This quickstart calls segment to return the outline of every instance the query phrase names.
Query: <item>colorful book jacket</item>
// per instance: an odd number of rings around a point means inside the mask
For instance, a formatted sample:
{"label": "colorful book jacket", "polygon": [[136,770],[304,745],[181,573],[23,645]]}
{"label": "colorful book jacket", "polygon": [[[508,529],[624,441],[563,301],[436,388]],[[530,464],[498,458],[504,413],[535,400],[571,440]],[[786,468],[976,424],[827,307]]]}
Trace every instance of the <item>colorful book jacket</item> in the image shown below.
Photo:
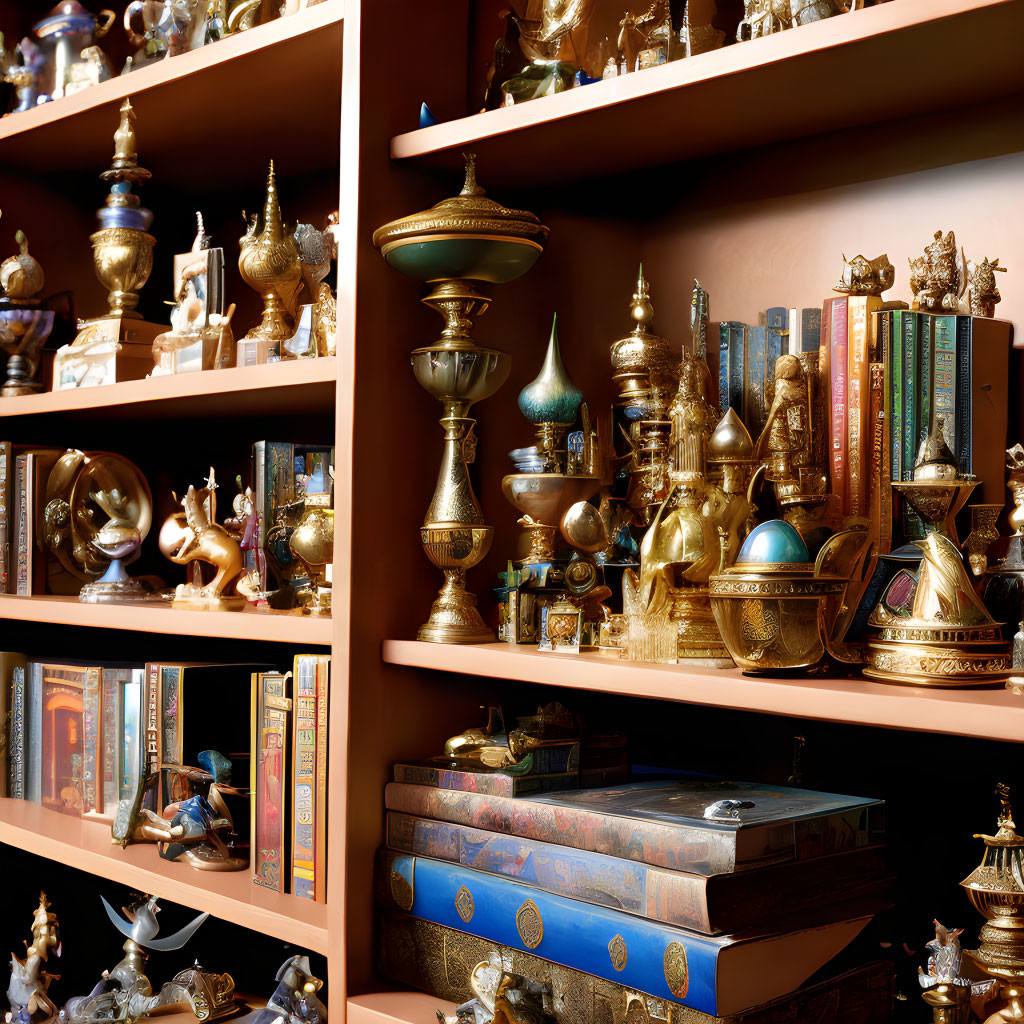
{"label": "colorful book jacket", "polygon": [[746,341],[746,325],[739,322],[728,322],[729,334],[728,362],[729,382],[729,405],[745,422],[747,413],[746,404],[746,368],[745,363]]}
{"label": "colorful book jacket", "polygon": [[83,697],[83,726],[84,756],[82,774],[83,813],[103,812],[103,798],[100,786],[103,770],[103,729],[101,695],[101,679],[102,669],[98,666],[87,666],[85,670]]}
{"label": "colorful book jacket", "polygon": [[951,452],[956,452],[956,315],[936,315],[931,317],[933,344],[933,382],[932,407],[935,424],[941,424],[944,439]]}
{"label": "colorful book jacket", "polygon": [[0,651],[0,719],[6,734],[4,739],[0,739],[0,798],[9,796],[11,774],[9,764],[11,752],[11,721],[12,695],[15,668],[20,668],[23,676],[26,660],[24,655],[16,652],[8,652]]}
{"label": "colorful book jacket", "polygon": [[897,481],[901,479],[902,461],[903,410],[902,387],[902,368],[903,364],[902,325],[900,317],[901,310],[892,310],[882,313],[879,326],[882,340],[883,354],[889,371],[887,413],[890,430],[890,463],[891,479]]}
{"label": "colorful book jacket", "polygon": [[[274,527],[276,510],[294,501],[294,474],[292,445],[288,442],[258,441],[253,448],[253,463],[254,497],[259,518],[258,527],[259,550],[266,551],[268,531]],[[261,567],[261,578],[265,590],[267,586],[267,561],[263,559]]]}
{"label": "colorful book jacket", "polygon": [[826,301],[823,316],[828,315],[830,320],[830,357],[829,362],[830,380],[830,429],[831,477],[832,491],[837,497],[841,509],[846,514],[849,508],[847,410],[848,404],[848,343],[847,296],[839,296]]}
{"label": "colorful book jacket", "polygon": [[286,889],[288,789],[290,760],[292,700],[290,696],[292,673],[257,672],[252,674],[253,742],[251,765],[252,834],[251,839],[253,879],[256,884],[280,892]]}
{"label": "colorful book jacket", "polygon": [[919,364],[917,393],[918,397],[918,415],[917,442],[915,448],[915,464],[918,450],[922,441],[930,434],[933,423],[932,401],[934,384],[933,361],[933,317],[926,314],[918,314],[918,332]]}
{"label": "colorful book jacket", "polygon": [[87,669],[82,666],[43,664],[41,668],[42,678],[42,804],[66,813],[81,815],[85,801],[84,766],[87,755],[84,734],[84,704]]}
{"label": "colorful book jacket", "polygon": [[28,666],[27,675],[26,723],[25,736],[26,776],[26,799],[37,804],[42,804],[43,756],[42,730],[43,726],[43,682],[42,663],[33,660]]}
{"label": "colorful book jacket", "polygon": [[890,1024],[893,998],[893,969],[888,962],[875,963],[820,982],[748,1010],[722,1016],[711,1016],[667,1000],[655,999],[628,987],[556,964],[517,948],[500,946],[466,933],[392,911],[380,914],[378,967],[384,976],[459,1005],[474,997],[470,984],[470,968],[497,955],[503,967],[513,973],[550,984],[553,996],[550,1009],[555,1024],[813,1024]]}
{"label": "colorful book jacket", "polygon": [[[763,864],[802,859],[876,843],[883,827],[883,803],[874,800],[701,777],[631,783],[623,786],[513,799],[391,783],[385,789],[385,805],[390,810],[615,856],[670,869],[711,875]],[[754,805],[739,812],[742,819],[707,820],[705,810],[723,799],[748,801]]]}
{"label": "colorful book jacket", "polygon": [[487,939],[636,990],[714,1015],[739,1011],[780,996],[797,987],[860,933],[872,915],[867,914],[834,924],[773,936],[767,940],[701,935],[625,913],[546,893],[532,886],[439,861],[382,850],[379,879],[380,898],[413,916]]}
{"label": "colorful book jacket", "polygon": [[149,755],[145,725],[147,692],[147,671],[141,668],[127,670],[124,676],[118,675],[115,680],[118,690],[118,733],[117,756],[118,802],[132,800],[142,779]]}
{"label": "colorful book jacket", "polygon": [[26,799],[26,762],[25,751],[26,729],[26,666],[15,666],[12,673],[10,701],[9,750],[9,797],[16,799]]}
{"label": "colorful book jacket", "polygon": [[29,456],[23,453],[15,458],[15,470],[16,534],[14,547],[15,571],[13,593],[19,596],[29,596],[29,549],[27,543],[30,515],[30,508],[26,498],[28,492]]}
{"label": "colorful book jacket", "polygon": [[[922,363],[921,356],[921,324],[922,314],[912,311],[900,311],[899,320],[902,328],[903,342],[902,349],[903,363],[902,386],[903,399],[902,410],[903,419],[900,476],[901,480],[913,480],[913,470],[922,436],[922,428],[920,419],[922,382],[920,376]],[[916,512],[904,502],[902,507],[903,515],[903,531],[905,540],[910,541],[922,538],[925,532],[923,524]]]}
{"label": "colorful book jacket", "polygon": [[852,296],[847,299],[848,331],[848,408],[847,412],[848,462],[848,514],[855,516],[866,516],[868,499],[869,430],[868,426],[869,398],[868,370],[869,366],[869,342],[866,297]]}
{"label": "colorful book jacket", "polygon": [[618,910],[706,934],[729,933],[765,925],[777,928],[780,918],[829,903],[838,891],[847,899],[877,891],[889,874],[881,850],[868,848],[827,857],[714,876],[666,870],[615,857],[390,812],[387,819],[387,847],[397,851],[445,861],[530,884],[551,893]]}
{"label": "colorful book jacket", "polygon": [[869,516],[880,553],[887,553],[891,550],[892,534],[892,511],[889,457],[888,420],[886,414],[886,367],[884,361],[870,364],[870,404],[869,409],[871,446],[869,486]]}
{"label": "colorful book jacket", "polygon": [[291,860],[292,892],[299,897],[323,902],[326,896],[324,875],[326,832],[326,763],[329,657],[309,655],[296,655],[293,667],[293,743],[292,856]]}

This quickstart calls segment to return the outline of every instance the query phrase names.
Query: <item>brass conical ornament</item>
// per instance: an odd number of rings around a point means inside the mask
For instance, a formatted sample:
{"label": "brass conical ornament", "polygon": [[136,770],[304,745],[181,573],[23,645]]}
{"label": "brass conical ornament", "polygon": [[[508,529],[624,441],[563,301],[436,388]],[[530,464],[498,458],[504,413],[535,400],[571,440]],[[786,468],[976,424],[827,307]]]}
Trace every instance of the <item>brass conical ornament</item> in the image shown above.
{"label": "brass conical ornament", "polygon": [[262,342],[274,349],[273,354],[280,354],[280,343],[294,335],[295,302],[302,283],[302,266],[292,233],[284,225],[279,201],[274,163],[270,161],[262,216],[255,214],[248,218],[246,234],[240,239],[239,272],[244,282],[261,296],[265,305],[261,322],[246,335],[243,341]]}
{"label": "brass conical ornament", "polygon": [[467,153],[464,183],[460,193],[426,210],[395,220],[377,229],[372,240],[391,267],[432,287],[422,301],[444,317],[445,327],[436,343],[413,350],[410,360],[418,383],[443,405],[444,453],[435,491],[421,529],[421,541],[429,558],[446,576],[428,621],[419,629],[419,639],[434,642],[477,643],[495,639],[478,612],[474,596],[465,590],[466,571],[482,561],[490,546],[494,528],[485,524],[467,472],[475,454],[475,420],[468,415],[473,404],[493,395],[509,376],[509,355],[477,345],[471,336],[473,318],[485,312],[491,300],[486,286],[513,280],[531,268],[541,253],[549,231],[533,213],[506,208],[488,197],[476,179],[475,156]]}

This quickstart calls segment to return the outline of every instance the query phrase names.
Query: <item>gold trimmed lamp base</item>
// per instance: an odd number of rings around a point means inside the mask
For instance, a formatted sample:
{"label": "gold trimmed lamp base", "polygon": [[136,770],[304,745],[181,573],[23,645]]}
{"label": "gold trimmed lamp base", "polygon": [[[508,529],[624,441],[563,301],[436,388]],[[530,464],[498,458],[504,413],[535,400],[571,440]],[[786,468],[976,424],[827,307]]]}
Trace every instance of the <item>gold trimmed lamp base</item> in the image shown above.
{"label": "gold trimmed lamp base", "polygon": [[421,641],[440,643],[471,644],[496,642],[496,635],[484,623],[476,606],[476,597],[465,590],[465,572],[460,570],[445,569],[446,580],[433,603],[429,620],[418,629],[417,638]]}

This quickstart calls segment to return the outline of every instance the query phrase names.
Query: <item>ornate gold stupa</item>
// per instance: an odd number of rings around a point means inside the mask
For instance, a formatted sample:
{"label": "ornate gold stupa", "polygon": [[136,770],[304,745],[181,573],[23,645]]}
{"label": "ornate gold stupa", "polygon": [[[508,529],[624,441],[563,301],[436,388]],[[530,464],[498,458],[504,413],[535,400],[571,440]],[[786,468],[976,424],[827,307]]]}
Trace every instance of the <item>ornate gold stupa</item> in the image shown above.
{"label": "ornate gold stupa", "polygon": [[256,213],[248,219],[246,234],[240,239],[239,272],[246,284],[262,297],[264,305],[262,321],[246,335],[242,342],[263,343],[279,354],[281,343],[293,336],[295,330],[294,321],[296,299],[302,284],[302,265],[292,232],[285,228],[279,203],[274,164],[270,161],[262,219]]}

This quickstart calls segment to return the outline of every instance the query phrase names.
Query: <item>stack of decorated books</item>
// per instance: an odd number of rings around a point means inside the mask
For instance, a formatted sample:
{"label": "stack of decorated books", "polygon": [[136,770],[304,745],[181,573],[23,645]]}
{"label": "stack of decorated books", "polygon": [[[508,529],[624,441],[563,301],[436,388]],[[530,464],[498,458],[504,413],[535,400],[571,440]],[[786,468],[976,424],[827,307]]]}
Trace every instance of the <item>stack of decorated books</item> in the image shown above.
{"label": "stack of decorated books", "polygon": [[459,1004],[477,995],[490,966],[541,1001],[550,1019],[631,1024],[665,1021],[758,1021],[826,1019],[844,1024],[867,1024],[888,1019],[892,983],[887,965],[864,966],[835,978],[820,970],[849,945],[887,900],[887,871],[881,843],[884,806],[877,800],[692,776],[517,797],[395,781],[386,788],[387,848],[381,852],[378,875],[382,972]]}

